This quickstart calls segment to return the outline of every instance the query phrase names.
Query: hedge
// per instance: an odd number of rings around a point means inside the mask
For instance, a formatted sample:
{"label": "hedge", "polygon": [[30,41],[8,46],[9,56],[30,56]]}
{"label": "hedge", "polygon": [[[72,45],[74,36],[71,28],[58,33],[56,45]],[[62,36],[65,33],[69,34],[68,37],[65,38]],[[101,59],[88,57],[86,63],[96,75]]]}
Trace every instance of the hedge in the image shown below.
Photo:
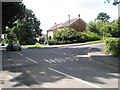
{"label": "hedge", "polygon": [[109,38],[105,40],[105,49],[104,49],[106,54],[116,56],[120,56],[120,38]]}

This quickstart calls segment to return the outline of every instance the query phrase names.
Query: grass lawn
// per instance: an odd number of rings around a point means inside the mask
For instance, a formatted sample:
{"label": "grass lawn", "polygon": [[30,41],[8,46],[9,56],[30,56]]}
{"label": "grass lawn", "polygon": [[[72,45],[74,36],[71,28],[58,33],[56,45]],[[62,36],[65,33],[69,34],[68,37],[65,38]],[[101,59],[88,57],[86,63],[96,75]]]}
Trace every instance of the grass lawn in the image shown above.
{"label": "grass lawn", "polygon": [[42,44],[38,45],[23,45],[20,47],[27,48],[35,48],[39,47],[48,46],[48,44],[44,45],[46,44]]}
{"label": "grass lawn", "polygon": [[[50,46],[48,44],[44,45],[46,44],[41,44],[37,45],[23,45],[20,47],[27,48],[34,48],[46,46]],[[103,40],[97,40],[99,41],[94,41],[84,42],[87,43],[97,43],[105,41]]]}
{"label": "grass lawn", "polygon": [[94,41],[84,42],[87,43],[95,43],[104,42],[104,40],[97,40],[99,41]]}

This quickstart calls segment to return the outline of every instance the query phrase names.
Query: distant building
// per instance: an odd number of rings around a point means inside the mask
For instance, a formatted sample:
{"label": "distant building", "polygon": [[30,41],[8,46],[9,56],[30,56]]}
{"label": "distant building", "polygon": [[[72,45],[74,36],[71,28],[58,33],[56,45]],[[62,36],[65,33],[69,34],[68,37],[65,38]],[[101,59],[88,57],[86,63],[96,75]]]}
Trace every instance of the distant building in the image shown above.
{"label": "distant building", "polygon": [[86,22],[84,21],[80,18],[76,18],[69,20],[63,23],[58,24],[54,23],[56,24],[48,30],[47,31],[47,35],[48,39],[53,39],[53,35],[55,31],[60,30],[66,28],[70,28],[76,30],[77,32],[81,32],[85,31],[86,27]]}

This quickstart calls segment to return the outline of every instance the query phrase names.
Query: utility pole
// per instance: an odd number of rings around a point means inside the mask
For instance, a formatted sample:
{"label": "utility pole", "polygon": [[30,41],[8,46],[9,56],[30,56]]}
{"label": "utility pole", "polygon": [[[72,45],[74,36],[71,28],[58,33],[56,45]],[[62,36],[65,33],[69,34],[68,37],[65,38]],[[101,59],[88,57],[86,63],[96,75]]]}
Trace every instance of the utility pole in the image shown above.
{"label": "utility pole", "polygon": [[69,22],[69,29],[70,27],[70,14],[68,14]]}

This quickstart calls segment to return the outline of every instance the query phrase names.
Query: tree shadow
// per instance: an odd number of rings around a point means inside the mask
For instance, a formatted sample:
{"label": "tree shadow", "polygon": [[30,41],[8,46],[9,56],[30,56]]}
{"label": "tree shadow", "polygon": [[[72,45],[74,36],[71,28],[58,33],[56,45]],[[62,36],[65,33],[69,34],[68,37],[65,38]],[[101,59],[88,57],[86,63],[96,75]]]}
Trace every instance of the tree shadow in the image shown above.
{"label": "tree shadow", "polygon": [[[13,74],[22,73],[10,80],[12,82],[17,81],[18,83],[12,86],[15,87],[19,87],[23,85],[25,85],[31,87],[35,85],[42,85],[46,83],[51,83],[56,82],[60,80],[69,78],[61,74],[55,72],[48,69],[49,67],[64,73],[75,77],[89,82],[92,83],[104,85],[107,83],[103,81],[98,78],[110,79],[113,78],[118,79],[118,76],[117,76],[113,74],[118,74],[118,69],[113,68],[99,63],[94,62],[90,57],[85,57],[87,56],[89,51],[89,47],[85,47],[83,48],[62,48],[44,49],[26,49],[21,52],[26,56],[29,55],[30,58],[36,60],[38,60],[39,64],[37,64],[25,59],[25,58],[17,54],[19,53],[12,52],[8,52],[4,51],[3,54],[3,70],[8,71]],[[56,62],[48,63],[44,61],[44,59],[49,60],[56,60]],[[60,60],[61,58],[61,62],[57,62],[59,58]],[[96,50],[101,51],[98,49],[94,48],[94,50]],[[29,53],[34,52],[34,55],[33,55]],[[70,59],[67,59],[68,58]],[[67,62],[64,62],[65,61]]]}

